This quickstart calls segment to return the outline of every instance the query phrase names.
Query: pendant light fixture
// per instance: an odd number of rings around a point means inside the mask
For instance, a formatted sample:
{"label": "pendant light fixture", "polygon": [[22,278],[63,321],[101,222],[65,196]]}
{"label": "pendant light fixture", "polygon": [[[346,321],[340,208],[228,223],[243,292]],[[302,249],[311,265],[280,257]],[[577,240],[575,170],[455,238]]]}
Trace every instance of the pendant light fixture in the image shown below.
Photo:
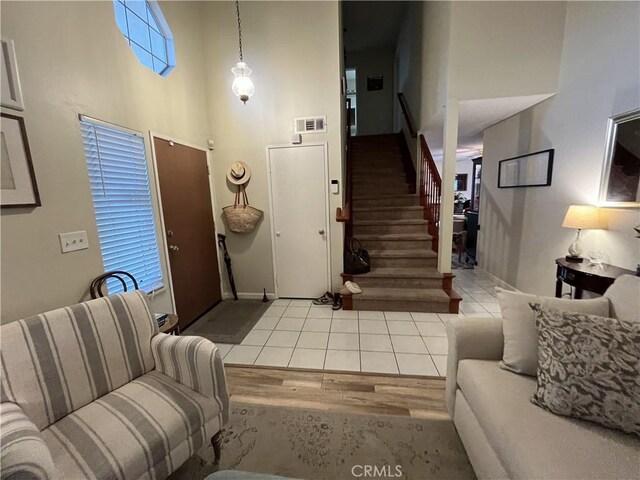
{"label": "pendant light fixture", "polygon": [[233,93],[245,104],[254,93],[255,92],[255,88],[250,78],[252,71],[243,60],[242,39],[241,21],[240,19],[239,4],[238,0],[235,1],[238,27],[239,49],[239,56],[240,60],[231,70],[235,77],[232,86]]}

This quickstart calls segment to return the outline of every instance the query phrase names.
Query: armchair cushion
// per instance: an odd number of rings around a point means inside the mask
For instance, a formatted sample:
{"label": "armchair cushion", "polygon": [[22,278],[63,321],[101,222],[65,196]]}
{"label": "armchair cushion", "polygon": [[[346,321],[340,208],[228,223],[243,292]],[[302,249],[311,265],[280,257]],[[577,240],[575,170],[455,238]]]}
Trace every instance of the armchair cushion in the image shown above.
{"label": "armchair cushion", "polygon": [[157,371],[152,371],[106,395],[60,420],[42,432],[60,474],[59,478],[114,479],[165,478],[211,439],[222,427],[222,414],[217,403]]}
{"label": "armchair cushion", "polygon": [[175,336],[163,334],[158,334],[150,341],[157,370],[178,382],[205,396],[214,400],[218,405],[221,412],[223,424],[229,420],[229,404],[225,372],[222,357],[216,345],[205,338],[194,336]]}
{"label": "armchair cushion", "polygon": [[3,401],[0,405],[0,441],[1,449],[0,462],[2,466],[2,479],[48,479],[53,480],[58,478],[50,452],[38,429],[17,404]]}

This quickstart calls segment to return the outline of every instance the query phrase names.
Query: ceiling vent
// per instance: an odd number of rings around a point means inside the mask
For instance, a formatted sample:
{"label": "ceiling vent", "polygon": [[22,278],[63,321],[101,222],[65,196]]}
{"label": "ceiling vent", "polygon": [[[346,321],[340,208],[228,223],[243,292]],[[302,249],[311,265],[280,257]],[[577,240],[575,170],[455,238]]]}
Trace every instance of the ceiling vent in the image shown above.
{"label": "ceiling vent", "polygon": [[317,133],[326,132],[326,116],[318,116],[314,117],[304,117],[294,118],[294,125],[295,133]]}

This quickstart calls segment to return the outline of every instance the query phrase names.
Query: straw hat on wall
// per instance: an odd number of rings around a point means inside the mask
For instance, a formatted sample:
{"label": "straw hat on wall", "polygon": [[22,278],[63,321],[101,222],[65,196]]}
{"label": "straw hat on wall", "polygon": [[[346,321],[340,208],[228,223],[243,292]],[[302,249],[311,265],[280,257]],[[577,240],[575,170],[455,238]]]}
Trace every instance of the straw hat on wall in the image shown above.
{"label": "straw hat on wall", "polygon": [[230,182],[235,185],[242,185],[248,182],[251,176],[251,169],[244,161],[239,161],[235,162],[228,167],[227,173],[227,177]]}

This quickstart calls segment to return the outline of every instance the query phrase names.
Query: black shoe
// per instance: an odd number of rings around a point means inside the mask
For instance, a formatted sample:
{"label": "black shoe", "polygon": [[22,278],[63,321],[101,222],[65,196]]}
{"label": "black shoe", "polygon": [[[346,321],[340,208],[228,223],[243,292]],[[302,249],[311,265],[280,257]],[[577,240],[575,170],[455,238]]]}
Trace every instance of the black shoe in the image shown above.
{"label": "black shoe", "polygon": [[334,294],[334,301],[332,307],[333,310],[340,310],[342,307],[342,298],[340,294],[339,293],[335,293],[337,294]]}
{"label": "black shoe", "polygon": [[318,298],[313,300],[312,303],[315,305],[329,305],[334,301],[333,294],[329,292],[327,292]]}

